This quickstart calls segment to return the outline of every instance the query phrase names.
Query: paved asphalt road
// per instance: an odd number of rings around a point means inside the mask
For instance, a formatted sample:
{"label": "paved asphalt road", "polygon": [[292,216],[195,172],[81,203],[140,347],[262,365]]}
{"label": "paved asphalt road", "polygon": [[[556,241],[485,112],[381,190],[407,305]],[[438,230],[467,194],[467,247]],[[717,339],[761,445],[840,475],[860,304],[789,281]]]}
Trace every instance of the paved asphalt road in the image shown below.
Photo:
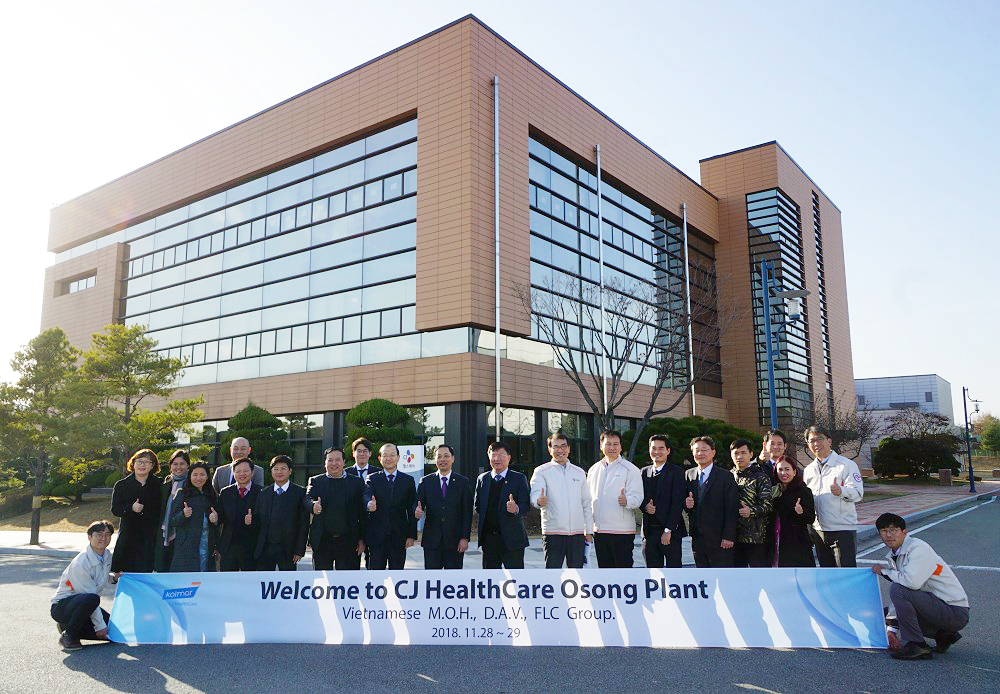
{"label": "paved asphalt road", "polygon": [[[965,638],[947,654],[928,661],[905,663],[891,660],[885,652],[857,650],[708,649],[690,650],[477,647],[260,645],[196,646],[134,646],[95,644],[69,655],[58,649],[56,629],[48,615],[49,599],[66,560],[27,556],[0,556],[0,691],[69,694],[80,692],[281,692],[285,693],[341,691],[368,692],[621,692],[655,691],[782,692],[996,692],[1000,687],[1000,638],[994,628],[1000,620],[1000,502],[991,503],[918,533],[955,566],[992,567],[993,571],[970,568],[956,569],[972,601],[972,621],[963,633]],[[953,514],[954,510],[920,521],[917,528]],[[882,550],[864,556],[869,560],[882,556]]]}

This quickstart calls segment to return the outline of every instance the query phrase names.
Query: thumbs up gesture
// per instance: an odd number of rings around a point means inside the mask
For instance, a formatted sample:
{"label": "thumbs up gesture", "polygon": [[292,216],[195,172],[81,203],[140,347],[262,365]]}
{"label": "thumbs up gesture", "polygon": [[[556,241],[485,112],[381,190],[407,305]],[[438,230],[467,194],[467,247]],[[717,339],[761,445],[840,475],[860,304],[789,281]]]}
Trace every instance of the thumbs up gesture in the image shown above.
{"label": "thumbs up gesture", "polygon": [[622,488],[618,498],[618,502],[620,506],[625,507],[627,503],[627,499],[625,493],[625,488]]}
{"label": "thumbs up gesture", "polygon": [[138,499],[134,502],[132,506],[132,510],[136,513],[141,513],[144,507],[144,506]]}
{"label": "thumbs up gesture", "polygon": [[685,500],[685,507],[688,509],[693,509],[695,504],[693,494],[693,492],[689,492],[688,496]]}
{"label": "thumbs up gesture", "polygon": [[541,493],[537,501],[538,505],[543,508],[547,506],[548,500],[545,493],[545,489],[544,486],[541,490]]}
{"label": "thumbs up gesture", "polygon": [[805,512],[801,504],[801,500],[802,499],[798,498],[793,508],[796,514],[801,515]]}
{"label": "thumbs up gesture", "polygon": [[841,496],[842,492],[842,488],[835,479],[830,486],[830,491],[836,496]]}
{"label": "thumbs up gesture", "polygon": [[186,518],[190,518],[192,515],[193,511],[190,507],[187,502],[184,502],[183,509],[183,513]]}
{"label": "thumbs up gesture", "polygon": [[656,507],[652,499],[646,504],[645,509],[646,513],[650,515],[656,515]]}
{"label": "thumbs up gesture", "polygon": [[248,508],[246,514],[244,518],[244,523],[247,527],[252,525],[252,509]]}
{"label": "thumbs up gesture", "polygon": [[370,500],[367,505],[367,510],[370,512],[375,512],[377,509],[376,497],[373,494]]}
{"label": "thumbs up gesture", "polygon": [[519,508],[516,502],[515,502],[512,494],[510,494],[508,500],[506,504],[506,509],[508,513],[515,514],[519,513]]}
{"label": "thumbs up gesture", "polygon": [[208,516],[209,522],[213,524],[218,524],[218,514],[214,508],[210,507],[210,512]]}
{"label": "thumbs up gesture", "polygon": [[745,518],[749,518],[751,514],[751,510],[746,504],[746,503],[741,501],[741,506],[739,512],[740,517]]}
{"label": "thumbs up gesture", "polygon": [[414,517],[419,520],[423,517],[424,513],[420,502],[418,502],[416,509],[414,513]]}
{"label": "thumbs up gesture", "polygon": [[322,507],[321,500],[318,498],[314,501],[312,511],[314,515],[318,515],[322,513]]}

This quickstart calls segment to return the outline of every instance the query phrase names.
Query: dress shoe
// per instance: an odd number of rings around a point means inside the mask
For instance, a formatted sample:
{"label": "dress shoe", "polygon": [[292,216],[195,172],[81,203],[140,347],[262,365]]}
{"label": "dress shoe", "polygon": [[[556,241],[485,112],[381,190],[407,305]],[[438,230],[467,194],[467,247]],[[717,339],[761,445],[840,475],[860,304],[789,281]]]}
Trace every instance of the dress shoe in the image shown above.
{"label": "dress shoe", "polygon": [[907,642],[904,646],[897,651],[891,653],[891,657],[895,659],[908,660],[927,659],[932,658],[932,651],[925,643],[913,642]]}
{"label": "dress shoe", "polygon": [[936,633],[935,640],[935,645],[933,649],[935,653],[944,653],[953,645],[959,641],[962,637],[960,633],[941,630]]}
{"label": "dress shoe", "polygon": [[81,650],[83,647],[79,640],[73,639],[65,632],[60,636],[59,643],[63,651],[69,652]]}

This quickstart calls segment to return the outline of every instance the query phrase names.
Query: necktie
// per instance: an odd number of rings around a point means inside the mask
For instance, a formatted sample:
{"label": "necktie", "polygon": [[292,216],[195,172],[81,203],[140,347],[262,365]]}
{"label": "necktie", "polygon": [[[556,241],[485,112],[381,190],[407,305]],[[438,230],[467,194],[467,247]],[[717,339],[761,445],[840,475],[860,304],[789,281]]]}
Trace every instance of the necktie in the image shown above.
{"label": "necktie", "polygon": [[447,477],[442,477],[441,489],[442,497],[445,497],[447,489],[448,479]]}
{"label": "necktie", "polygon": [[703,470],[700,474],[699,488],[703,488],[705,484],[707,477],[706,473]]}
{"label": "necktie", "polygon": [[240,488],[239,490],[240,496],[241,498],[245,498],[246,494],[247,494],[248,490],[247,488]]}
{"label": "necktie", "polygon": [[494,481],[498,483],[502,481],[503,478],[498,475],[495,475],[494,477]]}
{"label": "necktie", "polygon": [[275,491],[276,495],[280,496],[281,495],[284,493],[284,489],[280,487],[277,487]]}
{"label": "necktie", "polygon": [[388,480],[390,484],[390,485],[394,483],[395,474],[391,474],[388,476]]}

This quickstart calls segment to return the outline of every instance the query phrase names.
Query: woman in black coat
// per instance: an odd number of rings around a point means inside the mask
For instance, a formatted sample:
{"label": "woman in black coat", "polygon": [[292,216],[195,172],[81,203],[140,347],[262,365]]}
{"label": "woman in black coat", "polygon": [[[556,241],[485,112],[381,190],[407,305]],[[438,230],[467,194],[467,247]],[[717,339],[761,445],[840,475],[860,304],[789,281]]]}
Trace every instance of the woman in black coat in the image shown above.
{"label": "woman in black coat", "polygon": [[149,449],[141,449],[132,456],[127,464],[128,475],[117,482],[113,490],[111,510],[114,515],[121,518],[118,539],[113,553],[111,571],[118,572],[148,573],[153,571],[157,528],[160,518],[162,481],[154,475],[159,464],[156,455]]}
{"label": "woman in black coat", "polygon": [[215,571],[215,557],[218,540],[219,515],[215,506],[217,502],[207,465],[203,462],[196,462],[189,467],[187,481],[173,496],[169,528],[174,529],[173,554],[170,565],[170,572]]}
{"label": "woman in black coat", "polygon": [[788,460],[781,460],[776,467],[777,476],[782,489],[781,495],[774,500],[775,517],[774,530],[775,551],[774,556],[774,565],[780,567],[815,567],[812,544],[808,529],[815,520],[815,505],[811,490],[803,483],[797,467]]}

